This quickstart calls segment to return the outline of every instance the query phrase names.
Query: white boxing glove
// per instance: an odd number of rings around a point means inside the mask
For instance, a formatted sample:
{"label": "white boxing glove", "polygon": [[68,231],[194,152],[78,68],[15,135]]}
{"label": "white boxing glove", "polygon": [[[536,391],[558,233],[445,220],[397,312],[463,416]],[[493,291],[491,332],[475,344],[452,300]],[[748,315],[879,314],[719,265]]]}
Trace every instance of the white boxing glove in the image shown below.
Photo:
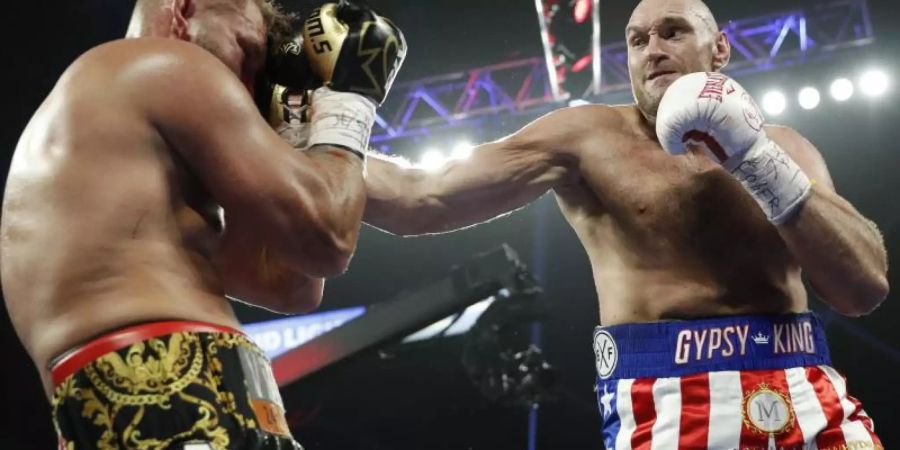
{"label": "white boxing glove", "polygon": [[799,209],[811,193],[812,182],[787,153],[769,138],[763,129],[764,120],[752,97],[734,80],[720,73],[700,73],[685,74],[668,88],[659,105],[656,126],[657,137],[665,151],[673,155],[685,153],[689,144],[698,146],[713,160],[720,164],[736,178],[753,197],[773,224],[782,224]]}

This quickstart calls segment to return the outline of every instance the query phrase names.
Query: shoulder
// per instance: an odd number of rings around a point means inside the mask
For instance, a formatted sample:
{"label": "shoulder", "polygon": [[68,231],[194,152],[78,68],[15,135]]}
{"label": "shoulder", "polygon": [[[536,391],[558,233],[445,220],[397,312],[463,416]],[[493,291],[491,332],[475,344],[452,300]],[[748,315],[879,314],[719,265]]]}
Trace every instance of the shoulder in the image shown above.
{"label": "shoulder", "polygon": [[109,87],[151,83],[170,83],[182,80],[201,79],[209,77],[227,76],[231,73],[224,64],[207,51],[196,45],[175,39],[153,38],[132,38],[112,41],[93,48],[81,55],[70,67],[64,77],[87,79],[96,83],[105,84]]}
{"label": "shoulder", "polygon": [[583,147],[597,136],[602,136],[622,125],[623,121],[623,113],[616,107],[599,104],[586,105],[560,108],[544,115],[525,126],[518,132],[508,137],[513,141],[530,148],[567,153],[577,152],[579,148]]}
{"label": "shoulder", "polygon": [[795,158],[805,158],[814,157],[821,158],[820,153],[812,143],[796,130],[790,127],[781,125],[765,125],[764,128],[766,135],[790,155]]}
{"label": "shoulder", "polygon": [[589,130],[597,130],[597,128],[606,128],[621,125],[625,117],[625,112],[622,106],[613,106],[602,104],[590,104],[586,105],[572,106],[558,109],[544,116],[542,119],[546,121],[562,127]]}
{"label": "shoulder", "polygon": [[194,44],[176,39],[151,37],[129,38],[110,41],[92,48],[79,57],[76,63],[111,64],[134,63],[140,62],[152,65],[158,63],[177,61],[192,61],[200,64],[216,59],[211,53]]}
{"label": "shoulder", "polygon": [[809,143],[799,132],[792,128],[787,126],[775,124],[766,124],[764,129],[769,138],[780,144],[782,142],[795,145],[798,144]]}
{"label": "shoulder", "polygon": [[764,128],[767,136],[773,141],[793,159],[809,177],[815,179],[820,183],[827,186],[832,186],[832,181],[826,163],[821,153],[810,141],[797,131],[790,127],[779,125],[766,125]]}

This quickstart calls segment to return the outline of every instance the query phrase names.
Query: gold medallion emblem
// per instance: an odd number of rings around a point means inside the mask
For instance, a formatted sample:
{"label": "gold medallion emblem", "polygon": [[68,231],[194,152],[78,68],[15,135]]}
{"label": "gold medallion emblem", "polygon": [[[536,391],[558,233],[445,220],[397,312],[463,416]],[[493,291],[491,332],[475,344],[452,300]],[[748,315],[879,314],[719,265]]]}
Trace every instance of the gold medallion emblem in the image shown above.
{"label": "gold medallion emblem", "polygon": [[788,396],[764,383],[760,383],[755,390],[744,397],[742,408],[743,422],[750,430],[771,436],[777,436],[788,432],[793,428],[795,421],[795,416],[792,405]]}

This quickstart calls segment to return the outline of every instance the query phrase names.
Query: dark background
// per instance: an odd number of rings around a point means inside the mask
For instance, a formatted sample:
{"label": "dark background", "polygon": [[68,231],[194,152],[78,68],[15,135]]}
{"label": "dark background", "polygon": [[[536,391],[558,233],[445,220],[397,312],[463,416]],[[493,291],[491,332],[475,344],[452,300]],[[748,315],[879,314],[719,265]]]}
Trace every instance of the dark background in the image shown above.
{"label": "dark background", "polygon": [[[538,449],[602,448],[593,391],[593,357],[589,340],[598,314],[587,257],[551,199],[547,197],[508,217],[477,228],[445,236],[403,239],[365,228],[350,273],[329,283],[323,308],[330,309],[383,301],[411,284],[443,272],[454,263],[505,242],[517,249],[538,277],[555,309],[544,327],[543,346],[548,359],[561,371],[560,401],[541,410],[538,423]],[[7,168],[20,131],[65,67],[88,47],[122,36],[133,2],[117,0],[6,2],[0,21],[3,69],[2,122],[0,129],[0,166]],[[840,193],[882,228],[890,256],[900,255],[900,209],[898,205],[900,157],[900,115],[895,87],[884,99],[871,100],[857,97],[840,107],[827,99],[814,111],[789,110],[779,121],[794,127],[816,144],[825,156]],[[371,0],[373,4],[405,30],[411,51],[397,83],[542,53],[532,0]],[[900,444],[900,431],[894,424],[900,399],[896,382],[900,373],[900,333],[896,324],[900,307],[895,293],[874,315],[859,320],[836,317],[814,299],[811,306],[825,315],[835,365],[849,376],[851,390],[867,408],[887,449]],[[41,393],[34,368],[17,341],[4,310],[0,324],[2,376],[0,418],[0,449],[50,448],[54,443],[46,402]],[[777,85],[793,93],[803,83],[822,85],[836,75],[855,76],[861,68],[876,64],[895,76],[900,34],[894,27],[900,17],[892,0],[869,0],[877,39],[876,43],[823,62],[741,79],[752,92]],[[473,415],[483,426],[460,425],[458,434],[472,433],[472,444],[461,448],[525,448],[526,416],[523,410],[499,409],[490,414]],[[769,0],[742,2],[718,0],[709,3],[720,22],[818,3]],[[619,41],[634,2],[602,2],[603,41]],[[357,436],[342,443],[310,442],[310,448],[356,449],[366,438],[362,430],[344,430]],[[384,380],[375,389],[400,389],[399,384],[430,375],[407,370],[394,384]],[[245,322],[271,318],[267,314],[242,308],[239,313]],[[513,130],[520,124],[512,119],[508,127],[472,139],[496,138]],[[309,10],[307,2],[287,2],[290,7]],[[399,152],[415,156],[420,149],[397,147]],[[422,401],[420,412],[442,406]],[[889,275],[893,286],[900,286],[896,270]],[[340,417],[334,417],[333,428],[341,429]],[[369,383],[364,373],[354,383]]]}

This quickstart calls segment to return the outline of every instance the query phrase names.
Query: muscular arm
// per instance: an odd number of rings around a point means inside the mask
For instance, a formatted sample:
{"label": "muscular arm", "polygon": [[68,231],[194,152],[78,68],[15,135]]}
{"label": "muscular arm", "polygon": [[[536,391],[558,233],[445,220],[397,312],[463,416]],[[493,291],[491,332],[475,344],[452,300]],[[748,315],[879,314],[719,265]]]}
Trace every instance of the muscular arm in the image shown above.
{"label": "muscular arm", "polygon": [[810,178],[816,181],[812,195],[800,209],[795,217],[778,227],[778,231],[801,266],[812,286],[823,300],[842,314],[856,316],[871,313],[886,297],[889,290],[886,275],[888,264],[883,239],[875,224],[863,216],[848,202],[837,194],[823,159],[815,147],[792,129],[781,127],[767,127],[767,134],[791,156]]}
{"label": "muscular arm", "polygon": [[384,158],[375,157],[370,159],[366,181],[368,200],[363,220],[369,224],[395,234],[410,235],[445,232],[481,223],[524,206],[555,187],[577,180],[578,150],[585,145],[587,113],[579,108],[568,108],[553,112],[535,121],[508,137],[476,147],[468,159],[451,161],[435,171],[427,171]]}
{"label": "muscular arm", "polygon": [[225,210],[226,226],[218,262],[227,293],[262,306],[285,311],[300,311],[316,307],[321,299],[321,277],[335,275],[344,271],[355,247],[365,202],[361,162],[357,157],[345,151],[320,146],[308,152],[298,152],[279,137],[263,120],[246,89],[219,61],[197,47],[175,41],[153,42],[137,44],[147,46],[144,66],[132,74],[135,92],[141,92],[147,115],[169,147],[177,150],[188,166]]}

